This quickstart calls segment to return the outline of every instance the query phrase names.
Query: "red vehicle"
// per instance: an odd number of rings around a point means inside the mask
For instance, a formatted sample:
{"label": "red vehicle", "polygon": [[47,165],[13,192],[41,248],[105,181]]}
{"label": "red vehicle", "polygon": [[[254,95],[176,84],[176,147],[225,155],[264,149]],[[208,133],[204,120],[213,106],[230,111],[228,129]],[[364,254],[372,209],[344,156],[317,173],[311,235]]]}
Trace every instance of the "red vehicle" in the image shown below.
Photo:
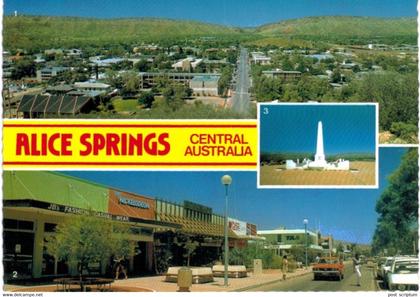
{"label": "red vehicle", "polygon": [[322,257],[319,262],[313,265],[314,280],[317,280],[323,278],[334,278],[338,280],[340,280],[344,278],[344,265],[342,261],[335,257]]}

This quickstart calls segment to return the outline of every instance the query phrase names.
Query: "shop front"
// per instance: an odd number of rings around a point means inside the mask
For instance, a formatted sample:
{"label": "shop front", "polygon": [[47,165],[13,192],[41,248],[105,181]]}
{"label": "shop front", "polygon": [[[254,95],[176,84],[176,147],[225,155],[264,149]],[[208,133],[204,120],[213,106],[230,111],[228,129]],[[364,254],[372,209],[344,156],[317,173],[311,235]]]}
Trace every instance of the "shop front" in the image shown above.
{"label": "shop front", "polygon": [[[124,192],[63,175],[49,172],[14,172],[4,171],[3,222],[4,229],[3,236],[3,259],[5,280],[18,279],[30,279],[66,275],[73,275],[77,273],[77,269],[63,261],[58,261],[46,252],[45,241],[48,236],[54,234],[56,226],[72,216],[95,216],[129,224],[130,228],[130,239],[136,243],[136,251],[134,256],[127,260],[130,275],[140,275],[154,272],[153,263],[153,248],[154,233],[156,229],[165,230],[178,229],[180,225],[156,221],[155,216],[156,203],[154,199]],[[104,275],[112,263],[91,263],[84,273]]]}

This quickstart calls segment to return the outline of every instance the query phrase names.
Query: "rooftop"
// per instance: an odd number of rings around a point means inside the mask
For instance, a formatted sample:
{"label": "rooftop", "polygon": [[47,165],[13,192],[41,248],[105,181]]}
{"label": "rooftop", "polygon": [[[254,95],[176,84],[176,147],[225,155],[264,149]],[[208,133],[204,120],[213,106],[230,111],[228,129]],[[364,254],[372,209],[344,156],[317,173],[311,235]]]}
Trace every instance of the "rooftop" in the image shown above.
{"label": "rooftop", "polygon": [[294,74],[301,74],[301,72],[299,71],[286,71],[279,69],[275,70],[272,70],[262,71],[262,73],[267,74],[279,74],[283,73]]}
{"label": "rooftop", "polygon": [[220,78],[220,76],[213,75],[209,76],[198,75],[200,76],[193,76],[195,77],[191,80],[193,81],[218,81]]}
{"label": "rooftop", "polygon": [[106,89],[110,87],[110,85],[104,83],[92,82],[75,82],[75,84],[74,84],[76,88],[93,88]]}

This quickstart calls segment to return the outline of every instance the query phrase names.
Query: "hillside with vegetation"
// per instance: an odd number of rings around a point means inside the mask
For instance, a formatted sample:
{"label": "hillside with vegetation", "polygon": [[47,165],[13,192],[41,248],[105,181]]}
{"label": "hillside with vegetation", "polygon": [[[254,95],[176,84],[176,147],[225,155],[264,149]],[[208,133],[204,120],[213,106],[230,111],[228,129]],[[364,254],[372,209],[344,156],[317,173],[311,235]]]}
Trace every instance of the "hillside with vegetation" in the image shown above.
{"label": "hillside with vegetation", "polygon": [[406,43],[415,44],[417,39],[417,26],[415,18],[385,18],[363,17],[337,16],[329,16],[327,17],[310,17],[283,21],[278,23],[264,25],[255,29],[255,32],[266,37],[293,37],[294,39],[313,40],[320,40],[332,42],[351,44],[370,42],[395,44],[393,43]]}
{"label": "hillside with vegetation", "polygon": [[367,17],[312,17],[282,21],[278,23],[264,25],[253,29],[243,29],[192,21],[151,18],[121,19],[103,19],[64,17],[34,16],[5,16],[3,35],[5,48],[16,49],[36,50],[51,47],[69,47],[100,46],[112,44],[128,44],[142,42],[164,41],[170,44],[187,38],[212,37],[234,41],[251,40],[260,40],[264,43],[273,43],[288,44],[292,41],[299,45],[308,45],[310,41],[322,41],[335,43],[356,44],[371,42],[394,44],[406,43],[415,44],[417,39],[417,28],[415,18],[395,18],[391,19]]}
{"label": "hillside with vegetation", "polygon": [[111,44],[126,44],[143,42],[170,41],[196,37],[230,37],[239,36],[241,30],[234,28],[200,22],[150,18],[126,19],[100,19],[65,17],[27,16],[20,16],[16,17],[8,16],[4,16],[4,27],[3,34],[5,48],[12,48],[33,49],[53,47],[77,47],[89,45],[95,46],[99,46]]}

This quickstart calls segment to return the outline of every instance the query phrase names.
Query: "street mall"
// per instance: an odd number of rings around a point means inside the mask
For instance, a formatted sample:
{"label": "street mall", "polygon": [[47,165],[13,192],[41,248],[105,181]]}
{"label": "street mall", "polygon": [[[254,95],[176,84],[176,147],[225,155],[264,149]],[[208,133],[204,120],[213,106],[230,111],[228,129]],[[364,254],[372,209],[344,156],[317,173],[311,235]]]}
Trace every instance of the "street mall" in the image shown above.
{"label": "street mall", "polygon": [[[76,267],[63,261],[58,261],[46,253],[44,242],[47,236],[53,234],[57,225],[65,219],[75,215],[90,215],[126,223],[130,225],[131,234],[130,239],[137,243],[137,254],[127,260],[129,275],[140,275],[162,273],[160,262],[168,253],[172,254],[170,265],[186,265],[185,252],[177,243],[187,238],[199,242],[189,264],[198,266],[221,260],[224,231],[224,217],[213,213],[211,208],[189,201],[177,203],[147,197],[111,188],[54,172],[38,171],[4,171],[3,180],[3,257],[5,280],[16,279],[34,279],[64,275],[77,275]],[[255,225],[229,218],[229,246],[241,248],[247,245],[247,241],[258,239]],[[106,263],[91,263],[87,272],[91,274],[106,274],[112,259]],[[242,226],[238,229],[238,222]]]}

